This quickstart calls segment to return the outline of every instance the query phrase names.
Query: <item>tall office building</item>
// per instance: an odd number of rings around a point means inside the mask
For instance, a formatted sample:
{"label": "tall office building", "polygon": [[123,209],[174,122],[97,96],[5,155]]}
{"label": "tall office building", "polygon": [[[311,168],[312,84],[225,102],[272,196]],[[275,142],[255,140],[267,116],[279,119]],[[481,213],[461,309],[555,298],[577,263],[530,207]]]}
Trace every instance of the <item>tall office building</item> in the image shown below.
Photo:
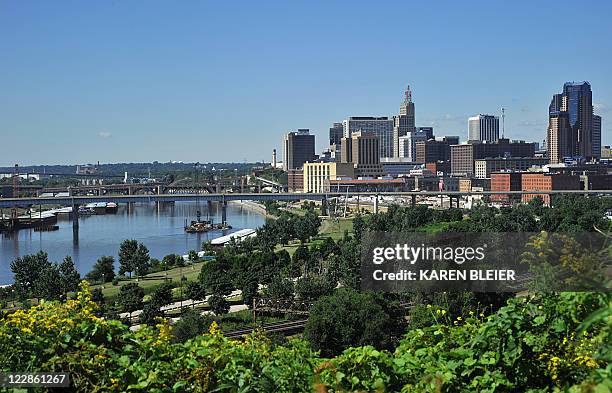
{"label": "tall office building", "polygon": [[393,149],[393,157],[400,157],[399,152],[399,138],[408,135],[408,134],[416,131],[415,124],[415,108],[412,99],[412,93],[409,85],[405,92],[405,97],[403,102],[401,103],[400,108],[399,115],[393,117],[393,133],[392,137]]}
{"label": "tall office building", "polygon": [[601,159],[601,120],[602,122],[601,116],[597,115],[593,115],[593,136],[592,141],[593,157],[597,159]]}
{"label": "tall office building", "polygon": [[290,132],[285,135],[283,146],[283,155],[284,159],[283,164],[283,169],[286,171],[298,169],[302,168],[304,163],[308,161],[312,162],[316,159],[315,152],[315,136],[310,134],[308,129],[298,129],[297,132]]}
{"label": "tall office building", "polygon": [[564,158],[575,157],[580,157],[587,160],[597,157],[594,153],[594,139],[598,138],[594,135],[593,124],[594,120],[591,85],[587,82],[577,83],[569,82],[564,84],[562,93],[553,95],[549,109],[549,124],[547,134],[547,144],[550,162],[555,163],[563,162]]}
{"label": "tall office building", "polygon": [[429,127],[420,127],[417,131],[409,132],[406,136],[399,137],[399,148],[398,157],[405,158],[412,162],[417,162],[416,153],[416,147],[418,142],[422,142],[427,141],[433,138],[433,128]]}
{"label": "tall office building", "polygon": [[493,158],[502,157],[534,157],[535,145],[532,143],[526,143],[523,141],[512,141],[503,137],[494,143],[482,142],[450,145],[451,170],[453,175],[470,177],[474,175],[475,171],[475,160],[481,159],[489,157]]}
{"label": "tall office building", "polygon": [[480,115],[468,118],[468,125],[469,130],[468,141],[481,141],[494,142],[499,139],[499,119],[497,116],[480,114]]}
{"label": "tall office building", "polygon": [[349,117],[349,119],[343,121],[343,130],[344,138],[350,138],[354,132],[362,131],[365,133],[371,133],[375,135],[379,138],[379,157],[392,157],[393,151],[393,119],[389,119],[388,117]]}
{"label": "tall office building", "polygon": [[329,130],[329,144],[330,146],[335,145],[339,147],[341,143],[341,138],[342,140],[344,132],[343,129],[343,125],[344,124],[335,122]]}
{"label": "tall office building", "polygon": [[355,168],[355,176],[373,177],[382,176],[385,171],[380,163],[379,148],[379,139],[377,135],[371,132],[357,131],[352,134],[350,138],[343,138],[341,145],[341,163],[352,163]]}

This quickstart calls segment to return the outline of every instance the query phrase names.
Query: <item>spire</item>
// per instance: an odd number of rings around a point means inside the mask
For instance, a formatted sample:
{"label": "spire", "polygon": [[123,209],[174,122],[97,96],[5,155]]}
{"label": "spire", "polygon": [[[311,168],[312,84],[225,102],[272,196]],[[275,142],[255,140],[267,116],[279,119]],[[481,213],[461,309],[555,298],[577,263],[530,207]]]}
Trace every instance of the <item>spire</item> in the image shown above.
{"label": "spire", "polygon": [[406,90],[405,93],[405,102],[409,103],[412,102],[412,93],[410,87],[410,85],[408,85]]}

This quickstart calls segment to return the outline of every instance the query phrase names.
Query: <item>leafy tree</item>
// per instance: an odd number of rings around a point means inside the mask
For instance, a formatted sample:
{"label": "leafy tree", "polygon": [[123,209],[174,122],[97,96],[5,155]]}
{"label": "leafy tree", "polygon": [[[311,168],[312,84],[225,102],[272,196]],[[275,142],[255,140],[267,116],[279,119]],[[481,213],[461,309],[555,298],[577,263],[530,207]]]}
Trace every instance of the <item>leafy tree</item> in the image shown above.
{"label": "leafy tree", "polygon": [[34,287],[40,276],[44,272],[52,265],[48,260],[48,255],[44,252],[40,251],[39,253],[16,258],[11,264],[11,268],[14,278],[14,287],[18,296],[23,299],[33,295]]}
{"label": "leafy tree", "polygon": [[173,326],[172,332],[176,342],[183,342],[189,339],[195,338],[197,336],[207,332],[213,320],[213,318],[209,316],[203,316],[199,311],[188,309],[182,313],[180,318]]}
{"label": "leafy tree", "polygon": [[201,283],[197,282],[189,282],[186,287],[185,292],[186,296],[188,299],[197,300],[204,300],[206,296],[206,292],[205,288]]}
{"label": "leafy tree", "polygon": [[178,260],[181,259],[182,261],[182,257],[176,254],[170,254],[163,257],[162,262],[166,268],[171,268],[176,265],[177,265]]}
{"label": "leafy tree", "polygon": [[294,284],[292,280],[285,278],[279,276],[273,280],[267,287],[265,292],[266,296],[276,299],[290,300],[294,298]]}
{"label": "leafy tree", "polygon": [[97,260],[93,267],[91,272],[87,273],[86,279],[90,281],[107,282],[112,282],[115,277],[114,266],[114,258],[111,256],[103,256]]}
{"label": "leafy tree", "polygon": [[295,290],[297,297],[306,301],[313,301],[323,296],[331,294],[334,290],[336,284],[325,276],[315,275],[311,274],[300,278],[296,281]]}
{"label": "leafy tree", "polygon": [[143,305],[144,290],[136,283],[128,283],[120,288],[118,301],[120,308],[123,312],[127,312],[131,314],[134,311],[141,309]]}
{"label": "leafy tree", "polygon": [[81,279],[80,275],[76,269],[75,265],[71,257],[67,256],[64,260],[58,267],[60,278],[60,285],[64,298],[68,292],[72,292],[77,290],[79,286]]}
{"label": "leafy tree", "polygon": [[310,254],[307,246],[303,244],[300,244],[293,255],[289,272],[292,278],[299,277],[303,271],[306,271],[306,266],[310,258]]}
{"label": "leafy tree", "polygon": [[234,289],[234,285],[232,284],[231,269],[231,264],[226,255],[222,254],[214,260],[204,264],[201,269],[199,280],[209,294],[210,293],[220,295],[228,295]]}
{"label": "leafy tree", "polygon": [[389,316],[371,294],[360,293],[352,289],[344,288],[338,290],[332,295],[324,297],[318,300],[311,309],[308,321],[306,325],[304,335],[314,350],[321,351],[322,356],[331,356],[339,354],[348,347],[355,346],[371,345],[379,349],[390,349],[393,344],[388,332],[398,321]]}
{"label": "leafy tree", "polygon": [[139,316],[140,323],[148,325],[153,326],[157,323],[157,319],[163,317],[163,313],[160,308],[159,304],[153,301],[150,301],[144,305],[142,313]]}
{"label": "leafy tree", "polygon": [[194,250],[190,250],[188,254],[188,258],[191,263],[196,263],[199,259],[198,253]]}
{"label": "leafy tree", "polygon": [[48,300],[60,300],[64,294],[62,286],[62,277],[56,264],[48,264],[38,275],[34,284],[32,295],[36,298],[40,298]]}
{"label": "leafy tree", "polygon": [[227,314],[230,309],[230,305],[228,301],[224,297],[219,295],[215,293],[209,297],[208,302],[211,309],[216,315],[220,315]]}
{"label": "leafy tree", "polygon": [[119,274],[129,273],[129,277],[134,272],[139,276],[146,274],[150,268],[150,258],[148,249],[143,244],[133,240],[124,240],[120,246],[119,255],[120,269]]}
{"label": "leafy tree", "polygon": [[155,289],[151,296],[151,302],[158,306],[162,306],[171,303],[173,299],[173,295],[172,290],[175,287],[169,283],[164,283]]}

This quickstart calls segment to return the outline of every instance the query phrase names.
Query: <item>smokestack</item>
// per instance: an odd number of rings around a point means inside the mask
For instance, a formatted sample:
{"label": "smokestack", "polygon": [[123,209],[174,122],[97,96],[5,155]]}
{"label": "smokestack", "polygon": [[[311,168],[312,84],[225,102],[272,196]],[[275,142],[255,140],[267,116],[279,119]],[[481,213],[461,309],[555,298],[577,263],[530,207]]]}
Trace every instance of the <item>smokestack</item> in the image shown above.
{"label": "smokestack", "polygon": [[273,149],[272,158],[272,168],[276,168],[277,164],[277,162],[276,149]]}

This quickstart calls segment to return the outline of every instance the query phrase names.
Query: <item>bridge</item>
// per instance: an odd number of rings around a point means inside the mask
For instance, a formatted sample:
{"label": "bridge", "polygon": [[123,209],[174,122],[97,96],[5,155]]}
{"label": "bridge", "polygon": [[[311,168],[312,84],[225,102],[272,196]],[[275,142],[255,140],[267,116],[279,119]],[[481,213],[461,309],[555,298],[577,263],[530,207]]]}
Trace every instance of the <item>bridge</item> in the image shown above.
{"label": "bridge", "polygon": [[519,195],[566,195],[570,194],[599,196],[612,195],[612,190],[533,190],[529,191],[437,191],[363,192],[349,192],[305,193],[188,193],[133,195],[69,196],[10,198],[0,198],[0,208],[21,207],[28,207],[36,205],[49,205],[76,206],[98,202],[132,203],[171,202],[185,201],[190,202],[198,201],[205,202],[222,202],[246,200],[255,201],[294,201],[309,200],[318,201],[340,197],[401,197],[415,199],[419,197],[436,197],[445,196],[451,198],[458,198],[466,196]]}
{"label": "bridge", "polygon": [[68,196],[11,198],[0,198],[0,209],[20,207],[27,208],[38,205],[72,206],[73,230],[78,231],[78,206],[97,202],[132,203],[195,202],[205,202],[209,203],[218,202],[222,204],[222,222],[226,222],[227,212],[227,202],[244,200],[257,201],[300,201],[305,200],[320,201],[325,205],[330,198],[356,198],[358,206],[361,197],[373,197],[373,212],[378,213],[380,197],[410,198],[410,204],[414,206],[418,197],[448,197],[450,202],[448,206],[453,207],[453,201],[456,201],[456,207],[459,207],[460,198],[466,196],[521,195],[546,195],[550,196],[574,194],[578,195],[607,196],[612,195],[612,190],[532,190],[530,191],[416,191],[394,192],[339,192],[317,193],[192,193],[129,195]]}

